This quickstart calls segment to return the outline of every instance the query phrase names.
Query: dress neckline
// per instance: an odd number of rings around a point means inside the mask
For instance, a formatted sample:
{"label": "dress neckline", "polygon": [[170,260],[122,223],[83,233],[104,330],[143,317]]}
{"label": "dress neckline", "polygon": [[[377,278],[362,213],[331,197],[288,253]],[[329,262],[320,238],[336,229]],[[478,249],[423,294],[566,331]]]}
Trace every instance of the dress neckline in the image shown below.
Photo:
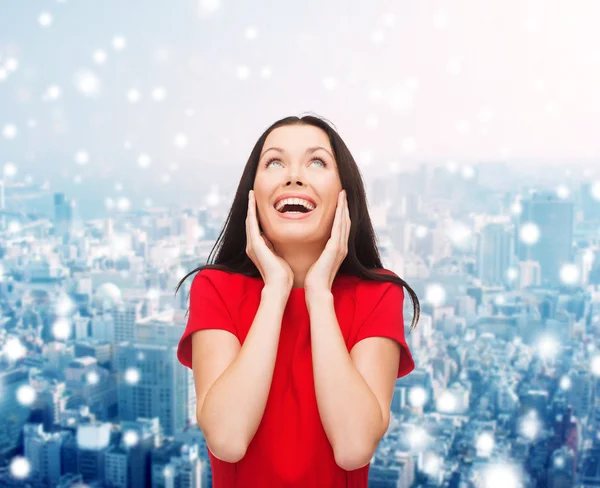
{"label": "dress neckline", "polygon": [[[292,288],[288,297],[288,300],[294,300],[305,299],[305,287],[299,287],[297,288]],[[348,275],[338,275],[334,280],[332,287],[332,292],[347,278],[350,276]]]}

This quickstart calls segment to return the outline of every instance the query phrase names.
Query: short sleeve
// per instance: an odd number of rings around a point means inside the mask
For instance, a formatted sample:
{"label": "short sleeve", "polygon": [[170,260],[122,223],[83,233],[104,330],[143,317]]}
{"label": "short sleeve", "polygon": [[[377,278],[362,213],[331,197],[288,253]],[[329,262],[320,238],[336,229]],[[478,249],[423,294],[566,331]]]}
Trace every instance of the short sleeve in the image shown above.
{"label": "short sleeve", "polygon": [[229,331],[237,337],[238,336],[230,314],[221,295],[213,283],[207,275],[201,271],[194,278],[190,287],[189,302],[189,312],[186,327],[178,345],[177,352],[177,357],[180,363],[191,369],[192,367],[192,345],[191,336],[194,332],[205,329],[221,329]]}
{"label": "short sleeve", "polygon": [[360,327],[357,333],[357,338],[355,344],[364,339],[370,337],[387,337],[396,340],[401,346],[399,365],[397,378],[401,378],[409,373],[416,367],[410,350],[405,340],[403,311],[404,295],[404,290],[402,286],[392,283],[386,289],[370,314]]}

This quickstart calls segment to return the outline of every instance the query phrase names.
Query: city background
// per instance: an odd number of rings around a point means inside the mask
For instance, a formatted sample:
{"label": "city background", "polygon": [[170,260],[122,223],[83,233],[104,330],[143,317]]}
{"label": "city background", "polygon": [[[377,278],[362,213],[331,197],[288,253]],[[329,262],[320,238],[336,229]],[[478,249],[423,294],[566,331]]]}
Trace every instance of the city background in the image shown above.
{"label": "city background", "polygon": [[600,487],[600,147],[598,143],[600,67],[599,3],[592,1],[421,1],[329,2],[153,1],[33,0],[19,3],[0,0],[0,406],[0,487],[211,487],[213,482],[204,439],[195,422],[195,396],[192,373],[178,362],[174,352],[185,327],[191,277],[175,296],[176,283],[189,271],[205,263],[225,220],[242,171],[256,138],[276,119],[313,112],[334,123],[359,164],[384,266],[404,278],[419,295],[423,309],[417,329],[408,334],[413,309],[407,299],[404,326],[417,369],[396,382],[390,426],[370,464],[369,487],[524,488]]}

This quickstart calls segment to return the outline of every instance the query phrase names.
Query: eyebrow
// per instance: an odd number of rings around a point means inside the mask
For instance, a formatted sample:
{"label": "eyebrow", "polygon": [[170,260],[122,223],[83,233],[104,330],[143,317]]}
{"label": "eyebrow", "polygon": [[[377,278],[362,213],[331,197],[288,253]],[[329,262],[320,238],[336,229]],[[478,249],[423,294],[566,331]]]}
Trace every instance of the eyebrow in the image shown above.
{"label": "eyebrow", "polygon": [[[306,150],[305,154],[308,154],[316,151],[320,149],[322,149],[326,151],[333,159],[335,159],[329,150],[322,146],[316,146],[314,147],[310,147]],[[270,150],[275,150],[281,153],[287,152],[283,149],[279,147],[270,147],[262,153],[259,159],[262,158],[265,153]]]}

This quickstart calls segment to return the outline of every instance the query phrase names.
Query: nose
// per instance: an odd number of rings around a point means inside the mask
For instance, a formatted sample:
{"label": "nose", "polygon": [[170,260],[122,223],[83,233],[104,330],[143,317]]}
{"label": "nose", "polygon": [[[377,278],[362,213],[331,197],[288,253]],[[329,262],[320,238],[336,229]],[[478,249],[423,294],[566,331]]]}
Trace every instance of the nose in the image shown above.
{"label": "nose", "polygon": [[295,181],[297,185],[302,186],[303,184],[303,182],[298,178],[291,178],[286,184],[286,186],[289,186],[294,183],[291,182]]}

